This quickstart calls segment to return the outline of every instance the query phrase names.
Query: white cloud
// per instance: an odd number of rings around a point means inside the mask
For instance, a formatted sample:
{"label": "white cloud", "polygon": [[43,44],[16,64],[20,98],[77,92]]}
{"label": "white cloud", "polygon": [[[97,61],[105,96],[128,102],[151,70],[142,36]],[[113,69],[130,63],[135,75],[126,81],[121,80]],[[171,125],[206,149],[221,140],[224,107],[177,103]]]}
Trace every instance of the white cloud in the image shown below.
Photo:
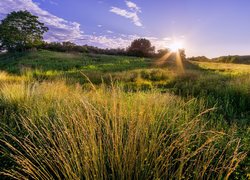
{"label": "white cloud", "polygon": [[[40,8],[38,4],[35,3],[31,0],[0,0],[0,19],[2,19],[9,13],[13,11],[26,10],[39,17],[39,20],[49,27],[49,31],[45,35],[45,40],[50,42],[54,42],[70,41],[80,45],[87,44],[100,47],[107,48],[125,48],[129,46],[131,42],[135,39],[140,38],[140,36],[136,35],[116,34],[116,36],[108,36],[114,34],[109,31],[105,32],[110,35],[97,35],[94,31],[93,34],[85,34],[80,28],[80,24],[77,22],[71,22],[56,16]],[[161,40],[155,37],[144,37],[149,39],[156,48],[160,48],[165,47],[166,43],[167,43],[168,39]],[[115,8],[117,11],[131,19],[139,26],[142,25],[136,13],[134,12],[119,11]],[[130,4],[127,6],[136,10],[135,6],[130,3]]]}
{"label": "white cloud", "polygon": [[[58,42],[69,41],[74,42],[78,44],[88,44],[107,48],[126,47],[131,41],[133,39],[132,36],[120,37],[110,37],[103,35],[99,35],[99,36],[94,33],[91,35],[85,34],[80,28],[80,24],[76,22],[71,22],[56,16],[42,9],[35,3],[31,0],[0,0],[0,19],[2,19],[9,13],[13,11],[26,10],[39,17],[39,20],[49,27],[49,31],[45,35],[45,40],[51,42]],[[98,25],[98,27],[102,27],[102,25]]]}
{"label": "white cloud", "polygon": [[13,11],[26,10],[39,17],[39,20],[49,27],[49,31],[45,35],[45,39],[48,41],[73,41],[73,40],[81,37],[83,33],[80,29],[80,24],[76,22],[71,22],[58,17],[42,9],[35,3],[31,0],[1,0],[0,3],[0,19],[4,18],[7,14]]}
{"label": "white cloud", "polygon": [[77,43],[82,44],[87,41],[89,45],[92,45],[96,46],[96,45],[103,48],[125,48],[129,46],[133,40],[140,38],[145,38],[149,40],[154,47],[155,45],[156,50],[166,48],[172,42],[171,38],[165,38],[163,39],[151,36],[141,36],[134,34],[136,35],[117,34],[117,36],[114,36],[110,37],[106,35],[94,36],[96,35],[84,35],[84,39],[77,42]]}
{"label": "white cloud", "polygon": [[114,36],[111,37],[107,35],[98,35],[100,36],[94,35],[83,35],[83,37],[81,40],[77,40],[76,43],[79,44],[86,44],[86,41],[88,45],[90,45],[97,46],[103,48],[124,48],[128,47],[133,40],[139,38],[139,36],[135,35]]}
{"label": "white cloud", "polygon": [[126,10],[115,7],[111,7],[110,12],[112,12],[116,14],[132,20],[132,21],[135,25],[141,27],[139,26],[143,26],[142,25],[141,21],[136,12],[130,12]]}
{"label": "white cloud", "polygon": [[139,12],[141,12],[140,7],[139,7],[134,3],[130,1],[125,1],[127,6],[132,10],[134,9],[135,10]]}
{"label": "white cloud", "polygon": [[110,10],[110,12],[111,12],[124,17],[132,20],[133,23],[137,26],[141,27],[142,25],[142,23],[138,15],[141,11],[139,7],[134,3],[130,1],[125,1],[127,6],[129,9],[130,10],[123,9],[116,7],[112,6]]}

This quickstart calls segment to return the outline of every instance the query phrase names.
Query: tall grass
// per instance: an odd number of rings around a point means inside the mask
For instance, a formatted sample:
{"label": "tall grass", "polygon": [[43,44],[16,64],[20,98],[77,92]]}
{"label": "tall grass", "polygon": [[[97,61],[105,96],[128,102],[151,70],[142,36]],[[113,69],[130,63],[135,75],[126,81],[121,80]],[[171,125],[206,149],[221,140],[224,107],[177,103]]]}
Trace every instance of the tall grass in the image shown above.
{"label": "tall grass", "polygon": [[245,157],[246,153],[240,151],[241,141],[234,134],[236,129],[230,128],[226,131],[211,128],[203,118],[214,109],[206,109],[204,101],[195,99],[185,102],[182,98],[166,93],[162,94],[154,90],[146,92],[125,92],[120,88],[113,85],[109,87],[103,85],[98,88],[93,86],[88,90],[79,85],[70,86],[61,81],[55,82],[22,82],[2,83],[0,90],[1,116],[3,125],[1,129],[1,156],[11,160],[13,165],[2,170],[2,175],[18,179],[158,179],[207,179],[214,178],[218,179],[227,178],[234,172],[237,166]]}

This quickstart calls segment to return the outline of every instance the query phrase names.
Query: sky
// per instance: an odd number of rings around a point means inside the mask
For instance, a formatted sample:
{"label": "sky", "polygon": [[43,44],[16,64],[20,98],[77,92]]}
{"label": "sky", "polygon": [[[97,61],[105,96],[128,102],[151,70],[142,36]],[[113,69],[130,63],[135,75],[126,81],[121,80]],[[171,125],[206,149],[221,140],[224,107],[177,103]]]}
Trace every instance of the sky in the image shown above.
{"label": "sky", "polygon": [[30,0],[0,0],[0,19],[3,19],[9,13],[13,11],[26,10],[39,17],[39,20],[49,27],[49,31],[44,36],[45,40],[51,42],[56,41],[60,42],[65,41],[70,41],[82,45],[86,44],[97,46],[103,48],[127,48],[133,40],[139,38],[148,38],[157,49],[169,47],[174,43],[182,44],[188,57],[193,56],[201,56],[214,57],[228,55],[250,55],[250,0],[130,0]]}

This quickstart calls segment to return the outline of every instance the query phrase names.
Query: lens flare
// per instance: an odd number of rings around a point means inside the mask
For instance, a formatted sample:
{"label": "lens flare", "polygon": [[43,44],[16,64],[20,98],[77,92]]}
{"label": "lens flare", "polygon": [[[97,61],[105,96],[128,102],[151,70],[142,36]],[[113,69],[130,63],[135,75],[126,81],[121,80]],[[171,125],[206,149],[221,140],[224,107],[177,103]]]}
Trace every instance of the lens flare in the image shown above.
{"label": "lens flare", "polygon": [[180,49],[183,49],[183,44],[180,42],[175,42],[169,46],[169,48],[172,52],[176,52]]}

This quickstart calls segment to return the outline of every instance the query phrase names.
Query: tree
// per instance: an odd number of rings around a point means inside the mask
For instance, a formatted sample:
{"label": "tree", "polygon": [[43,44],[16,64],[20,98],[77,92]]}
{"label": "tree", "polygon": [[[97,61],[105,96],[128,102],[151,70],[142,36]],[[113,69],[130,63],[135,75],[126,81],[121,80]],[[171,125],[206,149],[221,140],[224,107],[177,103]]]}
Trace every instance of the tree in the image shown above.
{"label": "tree", "polygon": [[145,57],[152,56],[154,54],[155,48],[156,47],[152,46],[150,41],[144,38],[140,38],[142,39],[137,39],[132,42],[130,46],[129,48],[128,46],[128,51],[127,49],[129,55],[132,55],[136,56]]}
{"label": "tree", "polygon": [[21,11],[15,12],[15,11],[9,14],[8,14],[6,18],[1,21],[0,28],[0,42],[1,46],[9,51],[22,51],[33,48],[39,46],[42,42],[43,38],[43,34],[48,31],[48,28],[44,26],[44,24],[38,21],[38,17],[33,15],[27,11]]}

